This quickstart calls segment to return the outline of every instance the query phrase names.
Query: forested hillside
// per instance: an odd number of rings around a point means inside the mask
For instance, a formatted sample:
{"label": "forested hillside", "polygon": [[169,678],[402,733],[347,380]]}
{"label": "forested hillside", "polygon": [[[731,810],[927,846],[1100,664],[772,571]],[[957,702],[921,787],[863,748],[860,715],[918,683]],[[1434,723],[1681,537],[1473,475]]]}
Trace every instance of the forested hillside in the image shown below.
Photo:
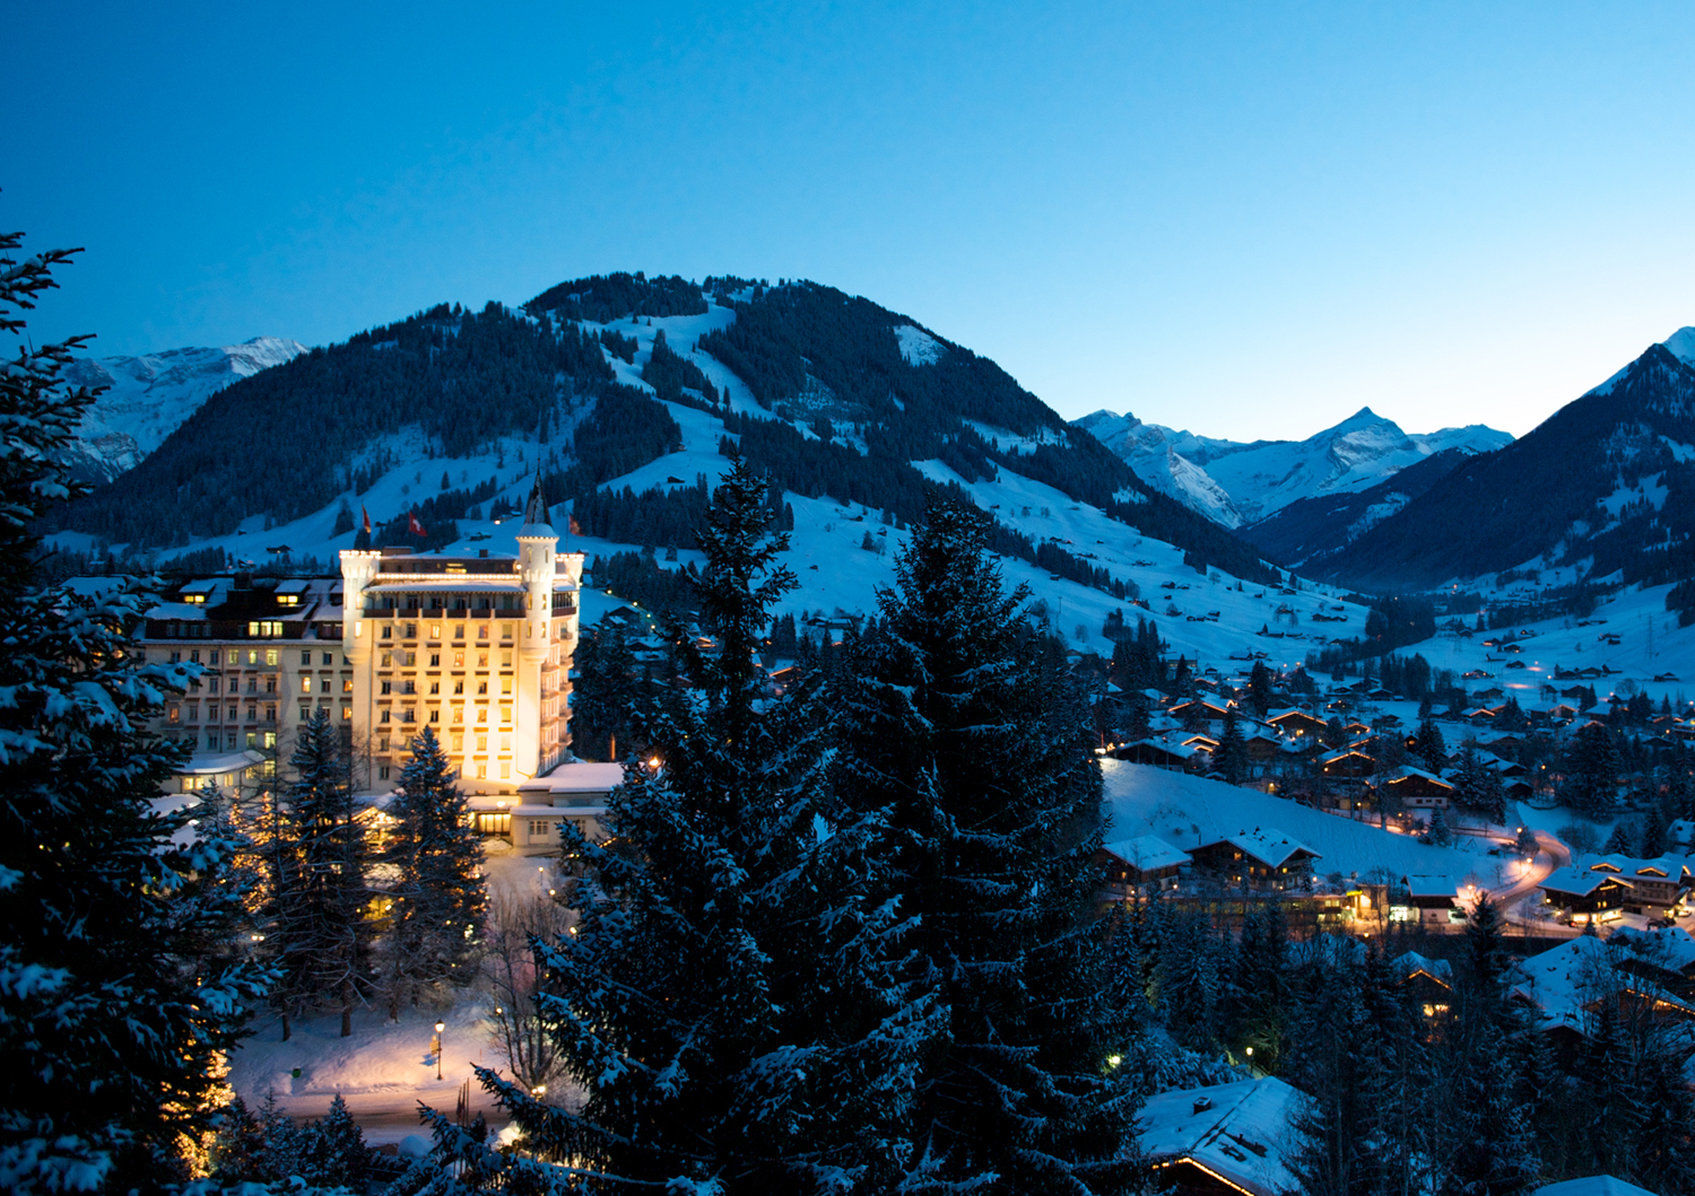
{"label": "forested hillside", "polygon": [[[996,365],[863,298],[811,283],[764,284],[723,276],[699,285],[674,277],[614,274],[561,283],[516,311],[492,303],[478,311],[443,305],[302,356],[217,394],[134,471],[55,516],[51,524],[135,549],[179,546],[337,511],[334,535],[346,535],[376,482],[400,469],[411,474],[401,512],[377,510],[378,542],[404,541],[408,508],[430,527],[424,547],[451,543],[468,512],[494,516],[497,473],[525,463],[543,468],[554,501],[569,505],[583,534],[644,546],[685,547],[704,492],[696,474],[602,487],[684,446],[677,419],[687,407],[711,417],[720,454],[739,451],[790,495],[864,505],[903,526],[918,519],[938,487],[972,484],[1010,471],[1183,550],[1191,564],[1263,583],[1275,576],[1242,541],[1142,482],[1099,441],[1068,424]],[[1122,596],[1132,587],[1009,514],[1001,514],[997,547],[1061,576]]]}

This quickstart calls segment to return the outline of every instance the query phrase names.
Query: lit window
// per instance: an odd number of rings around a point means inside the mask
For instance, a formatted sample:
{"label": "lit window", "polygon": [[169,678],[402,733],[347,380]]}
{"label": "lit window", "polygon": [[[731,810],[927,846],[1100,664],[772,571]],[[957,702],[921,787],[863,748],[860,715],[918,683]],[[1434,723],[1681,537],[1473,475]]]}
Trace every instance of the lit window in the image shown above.
{"label": "lit window", "polygon": [[441,639],[441,625],[438,623],[432,623],[430,626],[430,639]]}
{"label": "lit window", "polygon": [[265,655],[265,665],[274,667],[280,665],[280,650],[276,649],[267,649]]}
{"label": "lit window", "polygon": [[312,677],[308,675],[301,677],[301,693],[310,693],[312,690]]}

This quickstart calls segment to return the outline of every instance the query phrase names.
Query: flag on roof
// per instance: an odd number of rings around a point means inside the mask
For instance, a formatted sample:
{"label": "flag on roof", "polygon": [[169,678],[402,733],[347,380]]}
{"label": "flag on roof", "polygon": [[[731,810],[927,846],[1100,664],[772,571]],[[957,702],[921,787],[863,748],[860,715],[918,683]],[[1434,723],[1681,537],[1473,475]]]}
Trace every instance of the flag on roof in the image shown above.
{"label": "flag on roof", "polygon": [[425,526],[420,522],[415,508],[407,513],[408,530],[411,535],[422,538],[426,535]]}

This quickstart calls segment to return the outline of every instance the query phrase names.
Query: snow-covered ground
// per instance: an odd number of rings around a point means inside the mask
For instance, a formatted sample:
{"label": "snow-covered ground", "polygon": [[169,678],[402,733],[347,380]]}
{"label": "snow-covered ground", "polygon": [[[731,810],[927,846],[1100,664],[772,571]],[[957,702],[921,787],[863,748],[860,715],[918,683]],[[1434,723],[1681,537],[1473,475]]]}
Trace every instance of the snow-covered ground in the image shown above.
{"label": "snow-covered ground", "polygon": [[[418,1131],[418,1102],[452,1114],[463,1084],[470,1082],[471,1106],[497,1124],[503,1121],[471,1071],[477,1065],[501,1070],[506,1065],[494,1041],[481,992],[474,986],[458,991],[449,1007],[402,1008],[398,1019],[390,1022],[379,1002],[355,1009],[352,1036],[341,1038],[339,1013],[293,1021],[289,1040],[282,1041],[280,1020],[271,1014],[257,1020],[255,1032],[232,1054],[230,1079],[237,1092],[255,1109],[272,1093],[281,1107],[296,1118],[322,1117],[336,1093],[342,1095],[371,1142],[397,1141]],[[557,884],[552,857],[523,855],[494,844],[484,868],[492,899],[503,892],[543,894]],[[433,1045],[436,1021],[445,1022],[439,1081]]]}

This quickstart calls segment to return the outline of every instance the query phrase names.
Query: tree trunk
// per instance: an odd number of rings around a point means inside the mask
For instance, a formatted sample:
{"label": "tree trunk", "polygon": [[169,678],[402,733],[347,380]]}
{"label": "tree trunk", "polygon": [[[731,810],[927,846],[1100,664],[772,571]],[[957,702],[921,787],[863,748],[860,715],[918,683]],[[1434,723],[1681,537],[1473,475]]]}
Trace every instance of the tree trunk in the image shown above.
{"label": "tree trunk", "polygon": [[285,1042],[289,1041],[291,1036],[291,1025],[288,1013],[284,1011],[281,1016],[282,1035],[281,1040]]}

